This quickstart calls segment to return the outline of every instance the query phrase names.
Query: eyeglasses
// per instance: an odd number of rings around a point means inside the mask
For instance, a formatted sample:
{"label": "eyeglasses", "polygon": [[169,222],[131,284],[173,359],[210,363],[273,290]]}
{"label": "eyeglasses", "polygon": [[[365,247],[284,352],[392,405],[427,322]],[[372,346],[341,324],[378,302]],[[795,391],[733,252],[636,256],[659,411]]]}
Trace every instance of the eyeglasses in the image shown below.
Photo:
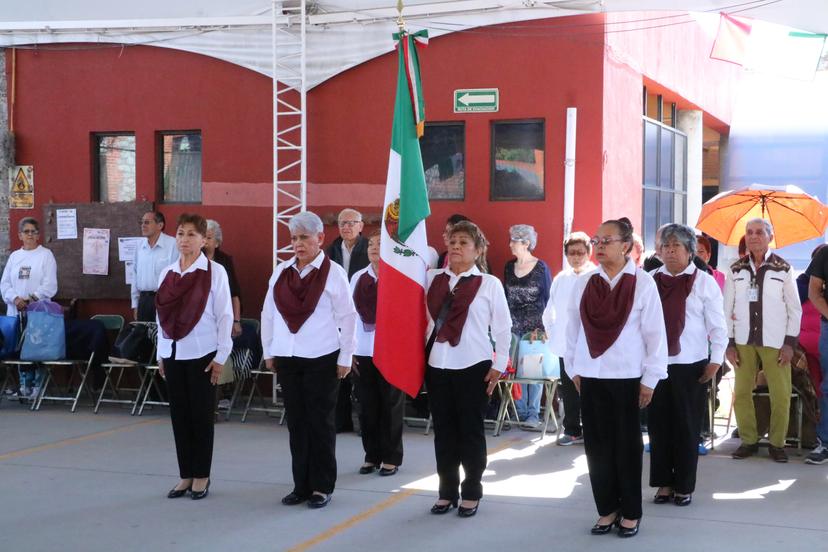
{"label": "eyeglasses", "polygon": [[151,220],[141,220],[140,224],[143,225],[148,225],[155,222],[152,218]]}
{"label": "eyeglasses", "polygon": [[28,229],[26,230],[22,230],[21,232],[22,234],[31,235],[37,235],[39,234],[39,230],[32,229]]}
{"label": "eyeglasses", "polygon": [[352,227],[362,222],[363,221],[340,221],[337,225],[341,228]]}
{"label": "eyeglasses", "polygon": [[613,242],[619,241],[625,241],[619,237],[611,237],[607,236],[602,238],[594,237],[589,241],[593,246],[602,245],[606,246]]}

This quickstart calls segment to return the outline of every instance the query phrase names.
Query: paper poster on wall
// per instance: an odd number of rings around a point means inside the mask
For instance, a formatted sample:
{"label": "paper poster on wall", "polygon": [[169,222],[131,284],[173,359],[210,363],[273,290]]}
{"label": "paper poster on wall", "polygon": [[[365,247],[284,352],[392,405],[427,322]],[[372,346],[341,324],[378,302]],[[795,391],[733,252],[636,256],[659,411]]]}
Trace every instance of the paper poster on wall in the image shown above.
{"label": "paper poster on wall", "polygon": [[124,263],[125,267],[125,281],[126,285],[132,285],[134,279],[133,270],[134,261],[127,261]]}
{"label": "paper poster on wall", "polygon": [[118,243],[119,261],[133,261],[135,256],[135,252],[142,242],[146,241],[146,238],[142,237],[118,237]]}
{"label": "paper poster on wall", "polygon": [[57,239],[77,239],[78,235],[77,230],[77,209],[56,209],[56,216]]}
{"label": "paper poster on wall", "polygon": [[84,228],[83,237],[82,264],[82,273],[88,275],[108,275],[110,233],[110,229]]}
{"label": "paper poster on wall", "polygon": [[34,185],[33,166],[14,166],[9,169],[9,207],[12,209],[34,209],[34,193],[33,189]]}

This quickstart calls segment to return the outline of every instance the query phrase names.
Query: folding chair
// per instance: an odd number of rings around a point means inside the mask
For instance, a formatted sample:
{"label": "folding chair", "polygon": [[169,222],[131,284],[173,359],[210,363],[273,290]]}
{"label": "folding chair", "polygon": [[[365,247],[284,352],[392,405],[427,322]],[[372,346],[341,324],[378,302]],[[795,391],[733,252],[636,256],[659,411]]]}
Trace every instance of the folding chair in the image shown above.
{"label": "folding chair", "polygon": [[[145,364],[121,362],[111,362],[100,364],[105,374],[105,378],[95,404],[93,412],[97,414],[102,403],[131,405],[130,415],[134,415],[138,407],[145,379]],[[125,323],[124,317],[117,315],[94,315],[93,319],[100,320],[108,331],[120,333]],[[121,383],[125,373],[136,372],[140,385],[136,388],[130,387],[123,387]],[[121,392],[134,393],[134,397],[129,399],[121,398]],[[153,348],[150,358],[154,358],[155,348]],[[111,398],[106,397],[107,391],[111,392]],[[154,324],[150,322],[136,322],[134,323]],[[118,373],[115,379],[114,373]]]}
{"label": "folding chair", "polygon": [[[238,373],[236,371],[233,392],[225,414],[225,420],[227,421],[231,418],[232,412],[238,398],[241,394],[245,381],[249,378],[238,377]],[[257,336],[260,336],[260,323],[258,320],[249,318],[242,318],[241,323],[242,327],[248,326],[254,328]],[[253,355],[253,353],[249,348],[245,352],[244,358],[249,362]],[[223,409],[220,408],[216,408],[219,412]]]}
{"label": "folding chair", "polygon": [[36,363],[28,361],[23,361],[12,359],[7,359],[0,362],[5,369],[5,374],[0,392],[0,401],[1,403],[6,394],[6,390],[11,389],[16,389],[20,384],[17,374],[20,367],[34,367]]}
{"label": "folding chair", "polygon": [[[69,359],[50,361],[42,361],[36,364],[44,368],[46,372],[45,378],[39,394],[33,402],[32,410],[39,410],[44,400],[58,402],[71,402],[70,412],[75,412],[81,395],[85,390],[94,403],[94,395],[87,385],[87,380],[91,372],[91,367],[95,356],[94,351],[87,360],[73,360]],[[65,387],[60,388],[55,377],[55,370],[68,368],[68,376]],[[77,390],[73,391],[72,383],[77,374],[78,379]],[[51,394],[54,387],[59,387],[58,392],[63,394]]]}
{"label": "folding chair", "polygon": [[[285,411],[284,406],[276,404],[276,391],[280,389],[275,373],[264,368],[264,358],[257,369],[251,371],[251,384],[250,391],[247,398],[245,408],[242,415],[241,422],[245,422],[250,412],[262,412],[268,415],[280,415],[279,424],[283,425],[285,417]],[[274,401],[274,406],[268,406],[263,395],[259,389],[259,382],[262,377],[271,377]],[[261,407],[255,407],[251,406],[254,396],[258,397],[261,403]]]}
{"label": "folding chair", "polygon": [[[499,436],[506,422],[506,418],[514,414],[514,422],[518,422],[519,418],[512,394],[512,390],[515,384],[542,384],[544,401],[542,439],[546,434],[551,420],[554,425],[554,429],[559,436],[562,429],[555,411],[554,400],[559,382],[559,378],[518,378],[515,374],[499,380],[497,385],[500,395],[501,402],[497,417],[495,421],[494,436]],[[517,367],[519,360],[517,353],[520,339],[517,335],[512,334],[512,341],[510,349],[510,354],[513,366]]]}
{"label": "folding chair", "polygon": [[[802,454],[803,411],[803,398],[801,392],[796,387],[792,385],[791,400],[795,407],[795,417],[797,432],[795,437],[785,437],[786,445],[791,445],[796,444],[798,456]],[[753,397],[767,397],[770,401],[770,394],[767,388],[763,386],[753,390]]]}
{"label": "folding chair", "polygon": [[140,406],[138,412],[138,416],[142,415],[146,405],[153,405],[169,407],[169,402],[161,400],[150,400],[149,396],[154,389],[159,397],[163,397],[161,390],[161,384],[166,385],[160,375],[158,364],[153,365],[147,365],[143,366],[144,372],[141,384],[143,391],[143,397],[140,402]]}

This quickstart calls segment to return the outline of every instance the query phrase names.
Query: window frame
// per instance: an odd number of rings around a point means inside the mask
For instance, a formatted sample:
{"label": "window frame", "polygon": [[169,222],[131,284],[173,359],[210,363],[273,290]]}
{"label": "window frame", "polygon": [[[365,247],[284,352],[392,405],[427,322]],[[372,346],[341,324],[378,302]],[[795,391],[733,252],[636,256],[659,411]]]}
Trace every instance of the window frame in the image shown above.
{"label": "window frame", "polygon": [[[671,204],[674,214],[676,207],[676,198],[680,195],[683,199],[681,221],[676,221],[674,216],[670,215],[670,222],[687,223],[687,206],[688,189],[687,176],[688,138],[686,133],[680,131],[674,127],[651,118],[642,115],[642,194],[641,198],[642,206],[642,229],[646,226],[647,210],[646,197],[647,191],[656,192],[656,230],[663,224],[661,216],[661,194],[669,194],[672,198]],[[655,125],[659,129],[655,151],[657,152],[655,170],[656,186],[651,186],[646,184],[647,138],[646,127],[647,123]],[[661,144],[663,131],[673,134],[673,146],[670,164],[670,173],[672,180],[672,186],[661,186],[662,166]],[[682,175],[682,188],[678,188],[674,179],[676,174],[675,135],[683,136],[684,140],[684,145]],[[646,249],[648,236],[645,230],[642,234]]]}
{"label": "window frame", "polygon": [[[428,202],[437,201],[441,202],[460,201],[466,201],[466,176],[468,172],[468,166],[466,154],[467,148],[467,144],[466,121],[464,120],[444,121],[426,122],[425,128],[431,127],[448,126],[462,126],[463,142],[462,153],[463,159],[464,179],[462,189],[462,196],[458,198],[436,198],[428,197]],[[427,183],[426,182],[427,193],[429,192]],[[421,150],[421,158],[422,156],[422,148]],[[423,167],[424,171],[425,173],[425,167]]]}
{"label": "window frame", "polygon": [[96,131],[90,133],[91,165],[91,173],[92,177],[91,188],[91,196],[94,202],[107,203],[114,203],[105,200],[101,193],[100,179],[101,175],[100,166],[100,139],[106,137],[132,136],[135,140],[135,197],[132,201],[136,201],[138,197],[137,170],[138,167],[137,156],[138,143],[135,131]]}
{"label": "window frame", "polygon": [[[547,135],[546,119],[542,117],[533,117],[535,118],[517,119],[490,120],[489,124],[490,150],[490,161],[489,202],[511,201],[528,202],[542,202],[546,200],[546,186],[547,174],[546,167],[547,155],[546,156]],[[532,198],[503,198],[495,197],[494,192],[494,188],[496,169],[496,135],[495,131],[496,125],[505,124],[534,124],[539,122],[541,126],[541,135],[543,142],[544,161],[543,164],[543,176],[541,182],[542,192],[540,197]]]}
{"label": "window frame", "polygon": [[[176,205],[203,205],[204,192],[203,185],[204,137],[201,129],[186,129],[182,130],[160,130],[155,132],[156,176],[156,186],[158,203]],[[201,197],[199,201],[186,201],[170,200],[166,198],[164,186],[164,136],[189,135],[195,135],[196,133],[201,139],[201,172],[202,176],[200,185]]]}

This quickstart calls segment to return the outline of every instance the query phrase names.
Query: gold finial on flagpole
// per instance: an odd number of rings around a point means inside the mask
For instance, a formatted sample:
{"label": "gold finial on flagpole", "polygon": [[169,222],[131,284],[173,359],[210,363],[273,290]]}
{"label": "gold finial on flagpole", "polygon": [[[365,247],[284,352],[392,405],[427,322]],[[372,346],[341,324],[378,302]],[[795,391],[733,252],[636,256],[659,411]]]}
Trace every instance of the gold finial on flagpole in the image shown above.
{"label": "gold finial on flagpole", "polygon": [[401,33],[405,31],[405,22],[402,14],[404,6],[403,4],[403,0],[397,0],[397,6],[398,16],[396,22]]}

